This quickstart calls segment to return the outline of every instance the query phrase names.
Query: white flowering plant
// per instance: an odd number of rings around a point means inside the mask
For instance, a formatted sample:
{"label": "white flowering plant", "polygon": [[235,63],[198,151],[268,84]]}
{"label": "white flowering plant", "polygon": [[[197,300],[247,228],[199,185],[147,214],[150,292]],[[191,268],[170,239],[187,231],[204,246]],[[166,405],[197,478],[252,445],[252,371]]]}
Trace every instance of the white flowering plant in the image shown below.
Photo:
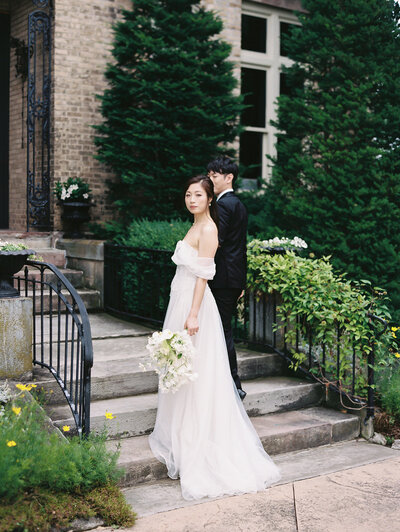
{"label": "white flowering plant", "polygon": [[304,240],[296,236],[292,239],[285,237],[276,237],[271,239],[265,240],[254,239],[248,244],[248,248],[249,252],[254,252],[258,253],[263,251],[270,252],[279,252],[284,253],[287,251],[293,251],[297,252],[308,248],[307,244]]}
{"label": "white flowering plant", "polygon": [[307,244],[304,240],[299,237],[295,236],[292,240],[286,237],[281,238],[277,237],[267,240],[261,241],[262,245],[267,248],[276,248],[276,247],[288,249],[296,248],[299,249],[304,249],[309,248]]}
{"label": "white flowering plant", "polygon": [[89,186],[82,178],[76,177],[69,177],[65,182],[59,181],[55,183],[54,192],[58,200],[63,201],[74,201],[89,202],[91,198],[91,190]]}
{"label": "white flowering plant", "polygon": [[174,393],[183,385],[197,379],[198,374],[193,371],[193,361],[195,354],[195,349],[187,331],[173,332],[167,329],[160,332],[154,332],[149,338],[146,347],[150,354],[150,362],[143,364],[139,364],[142,370],[154,369],[159,377],[159,388],[161,392],[166,393],[170,392]]}

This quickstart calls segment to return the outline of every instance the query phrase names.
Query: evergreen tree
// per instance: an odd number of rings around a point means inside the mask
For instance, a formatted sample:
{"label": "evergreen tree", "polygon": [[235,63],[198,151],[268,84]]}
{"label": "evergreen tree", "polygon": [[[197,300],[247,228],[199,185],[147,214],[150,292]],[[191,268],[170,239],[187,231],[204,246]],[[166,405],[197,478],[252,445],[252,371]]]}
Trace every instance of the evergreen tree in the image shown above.
{"label": "evergreen tree", "polygon": [[238,118],[242,106],[240,97],[233,92],[236,85],[232,64],[227,59],[232,48],[220,38],[223,23],[214,13],[199,6],[199,0],[133,0],[131,10],[123,10],[123,18],[115,27],[115,36],[112,53],[115,61],[107,66],[106,75],[110,87],[100,97],[104,123],[96,127],[98,134],[95,140],[98,150],[98,158],[112,170],[117,178],[117,185],[111,186],[114,203],[125,222],[137,216],[161,219],[176,217],[183,213],[182,185],[190,177],[204,171],[209,158],[221,153],[234,154],[227,147],[238,134]]}
{"label": "evergreen tree", "polygon": [[279,131],[275,164],[269,190],[275,223],[289,233],[302,235],[319,255],[331,255],[334,265],[356,279],[369,279],[375,285],[387,288],[396,309],[400,310],[400,49],[399,5],[392,0],[302,0],[307,13],[298,14],[302,25],[293,29],[288,47],[290,58],[295,62],[286,72],[292,94],[280,96],[276,126]]}

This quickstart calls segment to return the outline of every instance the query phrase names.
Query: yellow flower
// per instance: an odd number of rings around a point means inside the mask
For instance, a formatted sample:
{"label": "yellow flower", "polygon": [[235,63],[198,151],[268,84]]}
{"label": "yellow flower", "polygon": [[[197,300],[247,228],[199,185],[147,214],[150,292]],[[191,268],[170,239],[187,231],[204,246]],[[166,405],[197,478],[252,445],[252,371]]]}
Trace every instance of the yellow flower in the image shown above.
{"label": "yellow flower", "polygon": [[391,332],[391,334],[393,338],[397,338],[396,334],[393,332]]}
{"label": "yellow flower", "polygon": [[395,332],[400,329],[400,327],[391,327],[391,331]]}
{"label": "yellow flower", "polygon": [[32,388],[36,388],[38,386],[35,384],[30,384],[29,386]]}
{"label": "yellow flower", "polygon": [[13,447],[17,445],[15,441],[11,440],[12,441],[7,441],[7,446],[9,447]]}
{"label": "yellow flower", "polygon": [[65,424],[62,428],[63,431],[65,432],[69,432],[70,430],[70,426],[66,425]]}
{"label": "yellow flower", "polygon": [[26,388],[27,387],[23,384],[16,384],[16,387],[21,390],[25,390]]}
{"label": "yellow flower", "polygon": [[106,411],[105,415],[106,419],[113,419],[117,416],[113,416],[113,414]]}
{"label": "yellow flower", "polygon": [[398,358],[400,358],[400,353],[396,352],[398,353],[395,353],[395,357]]}
{"label": "yellow flower", "polygon": [[16,415],[20,415],[21,411],[21,407],[12,407],[12,410]]}

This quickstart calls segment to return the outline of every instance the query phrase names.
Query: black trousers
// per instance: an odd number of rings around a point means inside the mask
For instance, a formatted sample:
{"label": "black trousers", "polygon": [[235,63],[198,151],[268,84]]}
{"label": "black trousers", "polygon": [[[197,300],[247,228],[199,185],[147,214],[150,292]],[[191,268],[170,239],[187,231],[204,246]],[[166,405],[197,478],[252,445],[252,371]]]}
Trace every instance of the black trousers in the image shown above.
{"label": "black trousers", "polygon": [[220,314],[223,327],[228,354],[231,374],[237,388],[241,388],[241,382],[238,375],[237,358],[233,340],[232,319],[237,303],[237,301],[242,291],[241,289],[233,288],[211,288],[214,297]]}

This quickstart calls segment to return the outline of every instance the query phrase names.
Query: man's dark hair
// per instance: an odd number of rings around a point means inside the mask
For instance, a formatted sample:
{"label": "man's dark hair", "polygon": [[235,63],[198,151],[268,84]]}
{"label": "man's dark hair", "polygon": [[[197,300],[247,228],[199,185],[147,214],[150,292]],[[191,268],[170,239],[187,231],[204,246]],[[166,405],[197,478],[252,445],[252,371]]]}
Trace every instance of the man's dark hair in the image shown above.
{"label": "man's dark hair", "polygon": [[233,174],[233,179],[232,183],[235,182],[238,176],[238,165],[229,158],[225,156],[221,156],[208,163],[207,168],[207,172],[214,172],[224,174]]}

